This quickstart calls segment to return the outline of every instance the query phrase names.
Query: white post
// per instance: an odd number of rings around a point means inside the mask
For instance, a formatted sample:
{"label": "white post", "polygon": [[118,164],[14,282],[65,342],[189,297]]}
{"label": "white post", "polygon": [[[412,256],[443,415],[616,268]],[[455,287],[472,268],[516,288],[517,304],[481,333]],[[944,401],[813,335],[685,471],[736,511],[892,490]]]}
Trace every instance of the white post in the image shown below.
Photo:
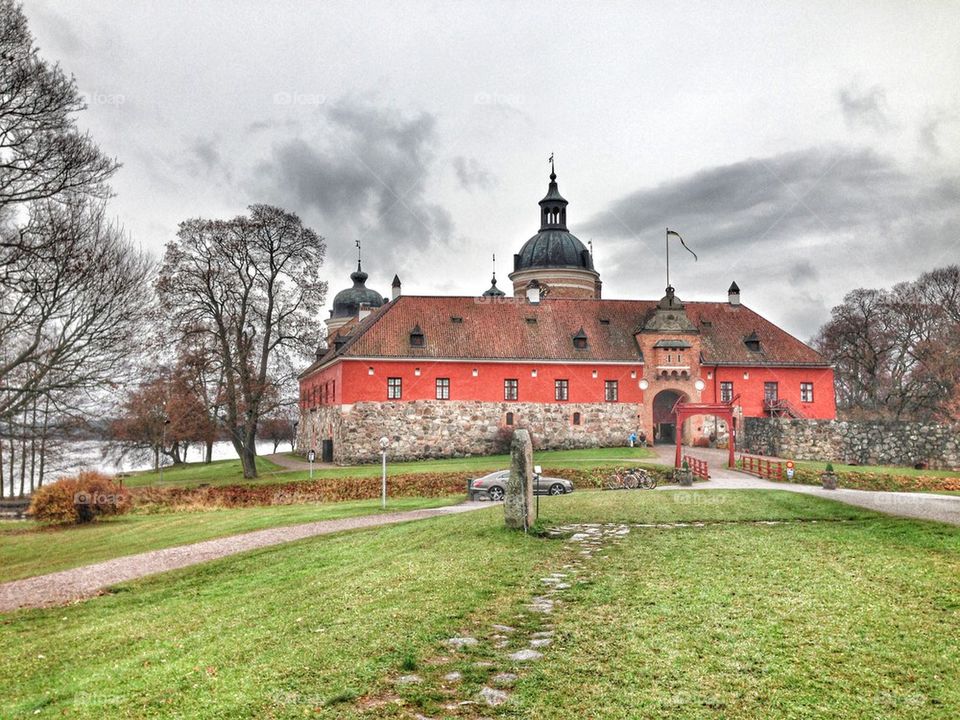
{"label": "white post", "polygon": [[387,450],[390,440],[385,436],[380,438],[379,443],[382,454],[382,509],[386,508],[387,491],[386,478],[386,464]]}
{"label": "white post", "polygon": [[382,508],[385,509],[386,505],[387,490],[386,483],[386,449],[382,453]]}

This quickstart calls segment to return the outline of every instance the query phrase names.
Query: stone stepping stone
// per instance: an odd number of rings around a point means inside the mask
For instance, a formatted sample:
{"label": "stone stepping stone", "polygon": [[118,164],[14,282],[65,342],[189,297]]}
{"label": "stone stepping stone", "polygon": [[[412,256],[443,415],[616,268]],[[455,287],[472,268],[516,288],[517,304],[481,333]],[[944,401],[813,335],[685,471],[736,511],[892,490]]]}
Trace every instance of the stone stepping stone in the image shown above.
{"label": "stone stepping stone", "polygon": [[530,646],[533,648],[540,648],[549,646],[554,641],[550,638],[537,638],[530,640]]}
{"label": "stone stepping stone", "polygon": [[501,633],[511,633],[515,631],[515,628],[506,625],[498,624],[494,624],[490,627],[495,630]]}
{"label": "stone stepping stone", "polygon": [[559,582],[559,578],[550,577],[540,578],[541,583],[546,584],[552,584],[557,583]]}
{"label": "stone stepping stone", "polygon": [[509,659],[515,662],[529,662],[536,661],[542,658],[542,654],[536,650],[530,649],[524,649],[508,655]]}
{"label": "stone stepping stone", "polygon": [[411,675],[407,675],[401,676],[396,679],[396,683],[402,685],[406,685],[419,684],[423,681],[421,677],[412,673]]}
{"label": "stone stepping stone", "polygon": [[547,597],[539,596],[533,598],[533,602],[529,605],[529,609],[534,612],[543,613],[551,613],[554,606],[554,601]]}
{"label": "stone stepping stone", "polygon": [[532,633],[531,637],[535,638],[552,638],[555,634],[555,630],[546,630],[542,631],[539,631]]}
{"label": "stone stepping stone", "polygon": [[477,639],[472,637],[453,637],[444,641],[444,644],[455,649],[462,649],[465,647],[474,646],[478,644]]}
{"label": "stone stepping stone", "polygon": [[562,583],[557,583],[554,587],[554,589],[559,590],[567,589],[571,587],[569,583],[565,583],[561,582]]}
{"label": "stone stepping stone", "polygon": [[516,674],[508,672],[502,672],[495,675],[490,679],[492,683],[499,686],[510,687],[517,681],[518,677]]}
{"label": "stone stepping stone", "polygon": [[480,690],[479,695],[486,704],[491,707],[496,707],[502,704],[508,700],[509,696],[507,692],[486,686]]}
{"label": "stone stepping stone", "polygon": [[453,671],[443,676],[443,679],[448,682],[459,682],[462,678],[462,674],[457,671]]}

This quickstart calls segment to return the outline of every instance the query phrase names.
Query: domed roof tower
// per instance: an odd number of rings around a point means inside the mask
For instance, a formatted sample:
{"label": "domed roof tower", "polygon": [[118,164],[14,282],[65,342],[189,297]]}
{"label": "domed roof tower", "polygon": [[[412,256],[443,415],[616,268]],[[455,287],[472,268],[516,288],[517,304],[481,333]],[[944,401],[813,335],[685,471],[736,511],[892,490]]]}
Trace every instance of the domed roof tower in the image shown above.
{"label": "domed roof tower", "polygon": [[514,255],[514,271],[509,275],[514,287],[514,296],[525,297],[528,286],[535,280],[539,283],[545,295],[553,297],[570,297],[599,298],[601,287],[599,275],[594,268],[592,254],[576,236],[569,232],[566,222],[566,210],[568,202],[559,192],[551,157],[551,172],[547,195],[539,201],[541,221],[539,231],[524,244],[518,253]]}
{"label": "domed roof tower", "polygon": [[386,298],[373,289],[366,287],[365,283],[369,275],[363,271],[359,254],[360,246],[358,240],[358,261],[357,270],[349,275],[354,285],[337,293],[333,301],[333,306],[329,317],[326,321],[328,338],[338,330],[352,321],[361,319],[374,309],[379,308],[387,302]]}

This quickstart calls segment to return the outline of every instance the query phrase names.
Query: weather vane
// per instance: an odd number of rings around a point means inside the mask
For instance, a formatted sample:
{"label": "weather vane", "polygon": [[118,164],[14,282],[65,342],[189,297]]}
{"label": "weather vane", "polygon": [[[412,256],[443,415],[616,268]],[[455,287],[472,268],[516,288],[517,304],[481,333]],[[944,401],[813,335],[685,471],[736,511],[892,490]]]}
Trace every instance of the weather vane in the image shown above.
{"label": "weather vane", "polygon": [[360,268],[361,264],[361,243],[359,239],[358,238],[355,242],[357,250],[358,250],[358,269]]}
{"label": "weather vane", "polygon": [[549,161],[551,165],[551,172],[555,174],[554,161],[554,153],[551,153],[549,160]]}

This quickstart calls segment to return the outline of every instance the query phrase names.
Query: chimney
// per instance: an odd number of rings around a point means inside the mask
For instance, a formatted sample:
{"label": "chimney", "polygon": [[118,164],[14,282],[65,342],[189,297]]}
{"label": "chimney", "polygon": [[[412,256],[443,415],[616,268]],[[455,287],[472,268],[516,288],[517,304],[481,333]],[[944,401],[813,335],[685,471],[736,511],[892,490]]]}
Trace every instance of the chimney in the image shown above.
{"label": "chimney", "polygon": [[401,293],[401,281],[396,273],[392,282],[392,294],[391,299],[395,300],[400,297]]}
{"label": "chimney", "polygon": [[728,301],[730,305],[735,306],[740,306],[740,290],[736,282],[733,282],[729,288],[728,293]]}

